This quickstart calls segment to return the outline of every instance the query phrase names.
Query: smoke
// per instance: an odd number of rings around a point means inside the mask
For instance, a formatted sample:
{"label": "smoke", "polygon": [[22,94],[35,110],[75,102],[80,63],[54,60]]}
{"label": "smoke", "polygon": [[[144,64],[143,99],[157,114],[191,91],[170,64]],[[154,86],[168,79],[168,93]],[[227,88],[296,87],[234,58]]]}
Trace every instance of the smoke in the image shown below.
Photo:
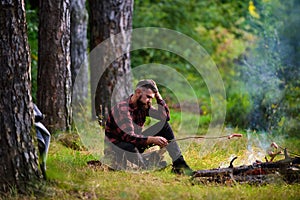
{"label": "smoke", "polygon": [[[299,59],[300,33],[300,20],[299,16],[300,10],[300,2],[291,0],[287,3],[278,1],[267,2],[263,2],[258,8],[262,17],[258,20],[249,21],[250,25],[254,27],[256,33],[258,33],[258,39],[255,48],[251,49],[242,61],[241,72],[242,76],[242,80],[245,84],[245,88],[251,98],[252,110],[248,116],[248,129],[271,132],[278,129],[279,122],[288,115],[294,114],[289,105],[296,102],[297,98],[292,99],[290,93],[297,91],[292,90],[300,85],[298,80],[300,75],[299,64]],[[292,94],[299,98],[300,95],[298,91],[298,94]]]}
{"label": "smoke", "polygon": [[253,106],[248,118],[249,122],[249,129],[259,130],[270,131],[274,128],[280,119],[280,117],[277,112],[278,110],[278,106],[283,98],[284,92],[281,88],[282,81],[278,77],[276,68],[271,65],[268,61],[262,59],[259,54],[259,56],[252,56],[245,60],[244,61],[243,77],[246,86],[245,88],[249,94]]}
{"label": "smoke", "polygon": [[248,49],[247,55],[241,60],[240,70],[242,81],[245,86],[245,91],[248,95],[252,106],[248,116],[245,128],[248,128],[247,133],[247,139],[248,141],[245,154],[243,161],[245,165],[254,163],[256,160],[265,161],[266,157],[270,160],[269,152],[276,152],[275,148],[270,146],[273,142],[282,142],[285,136],[299,135],[300,119],[299,110],[300,106],[300,91],[299,89],[300,83],[299,79],[300,75],[299,64],[300,48],[300,19],[299,15],[300,11],[300,1],[294,0],[284,2],[275,0],[276,1],[263,2],[257,7],[262,18],[250,20],[250,24],[255,30],[254,32],[258,33],[258,39],[256,45],[253,49]]}

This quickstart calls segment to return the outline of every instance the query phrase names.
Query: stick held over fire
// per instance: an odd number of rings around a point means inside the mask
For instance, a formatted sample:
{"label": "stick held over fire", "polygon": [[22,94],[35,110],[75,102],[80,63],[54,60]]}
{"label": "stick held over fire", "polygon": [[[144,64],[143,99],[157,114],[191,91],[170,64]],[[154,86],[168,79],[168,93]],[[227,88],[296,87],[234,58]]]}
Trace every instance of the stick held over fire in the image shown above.
{"label": "stick held over fire", "polygon": [[242,137],[242,134],[239,134],[235,133],[230,135],[226,138],[230,139],[234,137]]}
{"label": "stick held over fire", "polygon": [[230,139],[236,137],[240,138],[240,137],[244,136],[242,134],[234,133],[233,134],[222,136],[192,136],[181,138],[171,140],[167,141],[170,142],[168,143],[182,140],[195,139],[218,139],[225,138]]}

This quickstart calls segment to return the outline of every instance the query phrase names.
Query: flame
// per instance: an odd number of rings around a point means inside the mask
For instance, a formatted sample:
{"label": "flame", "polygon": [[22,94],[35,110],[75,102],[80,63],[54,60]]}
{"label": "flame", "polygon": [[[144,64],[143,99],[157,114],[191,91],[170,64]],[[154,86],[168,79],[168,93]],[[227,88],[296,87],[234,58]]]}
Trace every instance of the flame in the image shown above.
{"label": "flame", "polygon": [[258,134],[249,130],[247,130],[247,138],[248,140],[247,149],[245,153],[246,159],[244,159],[245,164],[252,164],[258,160],[261,161],[265,161],[265,158],[269,151],[270,151],[271,145],[270,147],[271,142],[269,138],[268,137],[267,133],[262,133]]}

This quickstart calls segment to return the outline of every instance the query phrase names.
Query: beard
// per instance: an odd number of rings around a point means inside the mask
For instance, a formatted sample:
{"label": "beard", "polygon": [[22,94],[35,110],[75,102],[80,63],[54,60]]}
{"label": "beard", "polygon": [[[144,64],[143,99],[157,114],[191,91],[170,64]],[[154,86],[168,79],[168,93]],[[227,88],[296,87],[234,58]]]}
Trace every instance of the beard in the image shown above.
{"label": "beard", "polygon": [[140,96],[137,101],[137,104],[138,108],[143,109],[141,110],[146,110],[150,108],[151,106],[151,102],[145,103],[144,104],[141,100],[142,96]]}

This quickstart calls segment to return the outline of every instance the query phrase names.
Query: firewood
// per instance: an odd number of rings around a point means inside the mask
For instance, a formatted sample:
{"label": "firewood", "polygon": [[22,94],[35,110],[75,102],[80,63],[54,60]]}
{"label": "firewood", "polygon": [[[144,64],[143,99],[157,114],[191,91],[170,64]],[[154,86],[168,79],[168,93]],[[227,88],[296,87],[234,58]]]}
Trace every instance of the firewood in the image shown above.
{"label": "firewood", "polygon": [[[267,175],[272,175],[276,174],[282,176],[285,181],[290,183],[293,182],[300,182],[300,166],[299,168],[300,161],[300,157],[290,158],[292,157],[286,157],[285,159],[274,162],[256,162],[251,165],[246,165],[235,167],[233,167],[233,161],[237,158],[235,157],[231,162],[229,168],[217,168],[205,170],[197,170],[193,176],[193,179],[200,179],[200,182],[206,182],[225,183],[229,180],[233,178],[235,182],[263,183],[263,181]],[[257,179],[257,181],[254,180]]]}

